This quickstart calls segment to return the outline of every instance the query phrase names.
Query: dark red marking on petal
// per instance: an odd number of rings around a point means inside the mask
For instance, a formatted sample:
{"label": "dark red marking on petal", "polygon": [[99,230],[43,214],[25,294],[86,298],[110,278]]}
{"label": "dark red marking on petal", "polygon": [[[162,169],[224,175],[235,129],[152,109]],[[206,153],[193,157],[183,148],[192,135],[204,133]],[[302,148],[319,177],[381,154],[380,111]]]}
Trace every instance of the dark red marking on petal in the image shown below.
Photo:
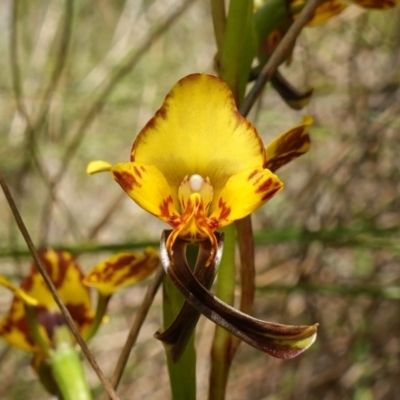
{"label": "dark red marking on petal", "polygon": [[257,170],[253,170],[255,171],[252,171],[248,177],[248,179],[249,181],[259,173],[259,171]]}
{"label": "dark red marking on petal", "polygon": [[282,166],[291,161],[291,160],[300,156],[305,153],[300,151],[304,146],[310,144],[310,138],[306,130],[308,128],[304,125],[295,128],[288,132],[284,135],[280,139],[275,150],[272,159],[267,160],[266,167],[267,168],[274,172],[275,171]]}
{"label": "dark red marking on petal", "polygon": [[24,340],[31,346],[35,346],[35,343],[29,332],[29,328],[26,320],[24,316],[16,320],[12,319],[11,315],[13,311],[13,307],[11,305],[10,314],[5,317],[6,318],[3,322],[2,326],[0,328],[0,336],[4,336],[11,333],[13,328],[20,332],[24,336]]}
{"label": "dark red marking on petal", "polygon": [[263,201],[269,200],[271,198],[280,190],[280,187],[277,187],[277,188],[270,191],[265,194],[261,199]]}
{"label": "dark red marking on petal", "polygon": [[277,146],[275,152],[279,157],[279,155],[293,151],[297,151],[303,147],[306,144],[310,143],[309,135],[305,133],[306,128],[304,125],[299,127],[295,128],[282,137]]}
{"label": "dark red marking on petal", "polygon": [[83,303],[77,304],[73,304],[67,303],[66,306],[70,313],[73,319],[78,326],[80,330],[86,325],[87,325],[93,320],[93,316],[89,309]]}
{"label": "dark red marking on petal", "polygon": [[165,219],[167,219],[169,224],[175,228],[176,224],[180,222],[179,217],[175,215],[171,215],[169,207],[173,204],[173,199],[171,195],[168,196],[168,197],[163,200],[159,207],[160,211],[160,217],[162,217]]}
{"label": "dark red marking on petal", "polygon": [[134,170],[135,174],[140,178],[142,178],[142,175],[138,167],[136,166],[135,165]]}
{"label": "dark red marking on petal", "polygon": [[125,191],[132,191],[134,187],[141,187],[141,186],[136,179],[132,174],[126,171],[118,172],[120,171],[114,171],[113,173],[116,180],[121,186]]}
{"label": "dark red marking on petal", "polygon": [[225,220],[227,219],[231,212],[231,208],[227,206],[226,202],[224,202],[222,197],[221,197],[218,202],[218,206],[221,211],[219,217],[220,220]]}
{"label": "dark red marking on petal", "polygon": [[273,182],[272,178],[269,178],[265,181],[257,188],[256,193],[262,193],[269,190]]}
{"label": "dark red marking on petal", "polygon": [[[45,249],[39,249],[38,254],[44,267],[48,273],[56,288],[59,289],[65,281],[65,277],[69,266],[75,267],[79,272],[81,280],[83,279],[83,275],[78,266],[69,254],[61,251]],[[31,271],[29,275],[21,284],[21,288],[28,293],[32,290],[33,280],[33,276],[40,273],[39,272],[34,262],[31,267]],[[47,254],[51,252],[57,256],[56,261],[51,261],[47,258]]]}

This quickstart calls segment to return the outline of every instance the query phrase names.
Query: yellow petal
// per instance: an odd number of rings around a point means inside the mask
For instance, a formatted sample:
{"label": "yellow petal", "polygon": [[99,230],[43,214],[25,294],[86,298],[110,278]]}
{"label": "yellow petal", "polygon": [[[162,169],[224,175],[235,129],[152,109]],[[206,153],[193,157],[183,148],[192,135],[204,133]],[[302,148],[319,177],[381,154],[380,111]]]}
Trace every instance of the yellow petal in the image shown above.
{"label": "yellow petal", "polygon": [[397,0],[352,0],[354,3],[364,8],[369,9],[389,9],[395,7],[397,4]]}
{"label": "yellow petal", "polygon": [[[61,299],[69,310],[78,327],[83,331],[88,327],[93,317],[89,289],[82,284],[83,274],[71,254],[67,252],[50,249],[43,249],[39,251],[39,255],[45,268],[54,284]],[[58,307],[39,272],[36,266],[32,265],[31,271],[28,277],[22,282],[21,287],[27,293],[36,299],[43,312],[52,314],[60,312]]]}
{"label": "yellow petal", "polygon": [[91,161],[88,165],[86,171],[87,174],[91,175],[96,173],[108,171],[112,168],[112,164],[109,163],[105,161],[99,160],[95,160],[97,161]]}
{"label": "yellow petal", "polygon": [[143,253],[125,252],[116,254],[95,266],[86,276],[83,282],[85,285],[96,288],[99,292],[106,296],[110,295],[121,288],[140,282],[149,276],[156,268],[159,264],[159,257],[158,253],[154,248],[148,247]]}
{"label": "yellow petal", "polygon": [[209,223],[211,228],[213,223],[217,225],[214,230],[229,224],[238,219],[243,218],[250,214],[271,198],[283,188],[283,184],[277,176],[267,169],[257,167],[250,168],[242,172],[231,177],[222,191],[219,197],[215,199],[211,207],[212,212],[209,218]]}
{"label": "yellow petal", "polygon": [[119,163],[112,168],[111,172],[114,178],[134,201],[141,207],[150,213],[169,223],[174,227],[174,222],[179,216],[179,203],[177,198],[178,190],[174,193],[171,189],[162,173],[156,167],[135,162],[130,162],[126,163]]}
{"label": "yellow petal", "polygon": [[133,146],[131,158],[134,161],[155,166],[164,176],[174,192],[178,191],[179,186],[185,177],[198,174],[205,178],[209,178],[214,190],[215,196],[222,189],[229,177],[254,165],[264,166],[265,160],[265,154],[263,146],[255,128],[238,113],[232,94],[227,85],[216,77],[203,74],[193,74],[182,79],[175,85],[167,96],[162,106],[139,134]]}
{"label": "yellow petal", "polygon": [[[30,334],[25,314],[24,301],[15,296],[8,314],[0,321],[0,337],[4,339],[9,344],[28,352],[40,352],[39,347],[34,342]],[[46,337],[45,333],[43,337]]]}
{"label": "yellow petal", "polygon": [[30,334],[27,322],[25,316],[25,309],[24,304],[32,306],[37,306],[38,304],[37,300],[30,296],[21,289],[15,286],[0,274],[0,284],[8,288],[15,294],[8,314],[0,321],[0,336],[11,345],[29,352],[38,352],[39,348],[35,344]]}
{"label": "yellow petal", "polygon": [[7,288],[13,292],[15,296],[21,299],[22,301],[28,305],[32,306],[36,306],[38,305],[38,301],[34,298],[30,296],[21,289],[15,286],[3,276],[1,274],[0,277],[0,285],[1,285]]}
{"label": "yellow petal", "polygon": [[308,127],[313,123],[313,119],[309,115],[304,115],[302,124],[282,134],[275,139],[266,147],[267,161],[266,167],[274,172],[279,168],[294,159],[306,153],[310,147],[310,138],[308,132]]}

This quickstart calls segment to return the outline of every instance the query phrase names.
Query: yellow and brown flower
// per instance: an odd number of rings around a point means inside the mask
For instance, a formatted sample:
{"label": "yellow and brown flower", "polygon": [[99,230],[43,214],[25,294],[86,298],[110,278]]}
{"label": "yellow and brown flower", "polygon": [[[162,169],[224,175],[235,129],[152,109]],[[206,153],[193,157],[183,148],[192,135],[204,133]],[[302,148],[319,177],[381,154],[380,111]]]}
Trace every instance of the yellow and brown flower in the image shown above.
{"label": "yellow and brown flower", "polygon": [[[148,248],[144,254],[134,253],[119,253],[98,265],[85,277],[73,256],[69,252],[50,249],[42,249],[38,253],[43,265],[55,286],[61,299],[68,309],[80,332],[84,337],[96,318],[93,310],[88,286],[95,286],[101,295],[111,296],[118,289],[145,279],[159,264],[158,254],[154,249]],[[43,350],[34,338],[29,323],[28,311],[32,311],[35,325],[42,340],[50,349],[53,345],[54,330],[59,326],[64,324],[64,319],[57,305],[38,270],[34,262],[29,274],[22,282],[20,287],[16,287],[4,277],[0,275],[0,284],[14,292],[14,297],[9,311],[0,322],[0,336],[10,344],[26,351],[43,355]]]}
{"label": "yellow and brown flower", "polygon": [[[144,209],[169,224],[173,229],[166,245],[170,252],[177,237],[189,242],[198,242],[209,240],[212,244],[210,263],[217,247],[214,231],[250,214],[280,191],[284,185],[268,167],[268,162],[272,167],[272,159],[268,161],[266,150],[254,126],[239,114],[232,93],[224,82],[213,76],[202,74],[194,74],[181,79],[172,89],[155,115],[140,132],[132,146],[130,162],[120,163],[114,166],[100,161],[91,163],[88,167],[88,174],[110,169],[113,177],[136,203]],[[305,128],[309,122],[298,129],[304,141],[309,140]],[[296,153],[290,152],[292,158],[308,150],[302,145]],[[273,146],[278,153],[289,144],[280,139],[281,147]],[[290,140],[290,147],[298,144]]]}

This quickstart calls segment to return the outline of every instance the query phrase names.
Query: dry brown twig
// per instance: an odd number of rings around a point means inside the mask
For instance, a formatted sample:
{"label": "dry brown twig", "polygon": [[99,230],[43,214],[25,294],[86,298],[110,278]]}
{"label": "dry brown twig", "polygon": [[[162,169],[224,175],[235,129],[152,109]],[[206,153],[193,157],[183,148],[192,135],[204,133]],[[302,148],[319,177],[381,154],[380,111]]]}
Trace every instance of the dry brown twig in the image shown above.
{"label": "dry brown twig", "polygon": [[240,111],[243,116],[247,116],[265,86],[277,69],[280,64],[285,61],[300,32],[311,18],[318,6],[326,0],[308,0],[298,17],[293,23],[277,46],[275,50],[262,70],[255,83],[245,99],[240,109]]}

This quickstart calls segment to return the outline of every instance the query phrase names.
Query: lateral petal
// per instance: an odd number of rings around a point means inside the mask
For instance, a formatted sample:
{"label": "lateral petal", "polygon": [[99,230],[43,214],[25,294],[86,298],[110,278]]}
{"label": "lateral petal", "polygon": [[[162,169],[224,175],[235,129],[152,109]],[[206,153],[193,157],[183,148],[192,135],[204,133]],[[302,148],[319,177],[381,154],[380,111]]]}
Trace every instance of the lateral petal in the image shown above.
{"label": "lateral petal", "polygon": [[151,247],[147,247],[143,253],[131,252],[124,252],[116,254],[95,266],[85,277],[83,283],[87,286],[96,288],[99,292],[105,296],[109,296],[119,289],[139,282],[145,279],[156,269],[159,264],[159,256],[157,251]]}
{"label": "lateral petal", "polygon": [[313,119],[309,115],[304,115],[302,124],[284,133],[279,136],[266,146],[267,162],[266,167],[274,172],[282,166],[288,163],[294,159],[308,152],[310,145],[310,138],[308,132],[308,127],[313,123]]}
{"label": "lateral petal", "polygon": [[14,295],[28,305],[32,306],[36,306],[38,305],[38,301],[37,300],[26,293],[20,288],[11,283],[9,280],[4,277],[4,276],[0,275],[0,285],[1,285],[5,287],[14,293]]}
{"label": "lateral petal", "polygon": [[111,172],[113,177],[133,200],[141,207],[145,210],[166,222],[174,226],[177,218],[179,218],[179,203],[177,198],[178,190],[172,191],[164,175],[153,165],[148,165],[137,162],[130,162],[126,163],[120,163],[112,167]]}
{"label": "lateral petal", "polygon": [[[227,182],[220,194],[213,202],[211,209],[212,211],[209,218],[210,227],[214,230],[231,223],[236,220],[243,218],[250,214],[271,198],[283,188],[283,184],[278,177],[269,170],[258,167],[254,167],[246,170],[231,177]],[[214,224],[218,226],[211,226]]]}
{"label": "lateral petal", "polygon": [[19,348],[25,351],[32,352],[39,352],[39,348],[35,344],[29,332],[28,324],[27,324],[24,304],[32,306],[37,306],[38,304],[37,300],[30,296],[23,290],[14,285],[4,277],[0,275],[0,284],[4,286],[13,292],[14,296],[9,312],[4,316],[0,322],[0,336],[11,345]]}

